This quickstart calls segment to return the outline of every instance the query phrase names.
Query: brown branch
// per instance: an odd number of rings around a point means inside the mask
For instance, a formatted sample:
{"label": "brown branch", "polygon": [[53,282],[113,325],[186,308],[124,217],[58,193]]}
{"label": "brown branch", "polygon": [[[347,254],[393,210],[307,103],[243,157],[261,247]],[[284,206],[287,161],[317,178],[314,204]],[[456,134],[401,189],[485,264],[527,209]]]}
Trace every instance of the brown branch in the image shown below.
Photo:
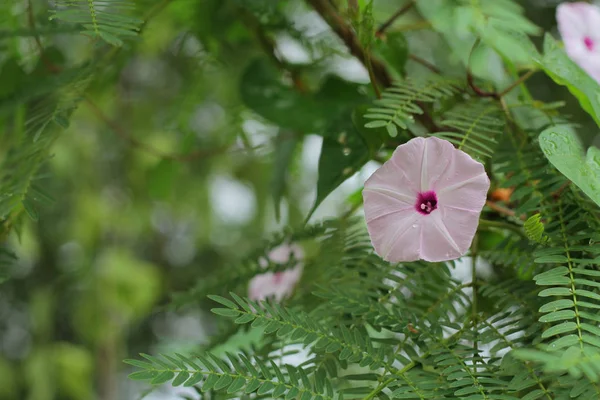
{"label": "brown branch", "polygon": [[[329,25],[333,30],[342,40],[348,48],[351,54],[359,60],[363,65],[367,66],[367,55],[351,27],[338,13],[328,0],[306,0],[315,10]],[[380,84],[385,87],[389,87],[393,84],[391,76],[383,64],[378,60],[371,58],[373,73]]]}
{"label": "brown branch", "polygon": [[480,41],[479,37],[474,43],[470,51],[467,64],[467,82],[470,88],[474,91],[477,96],[482,97],[490,97],[496,99],[500,98],[496,92],[488,92],[483,90],[477,86],[474,82],[474,78],[471,72],[470,65],[472,56],[474,51],[477,47]]}
{"label": "brown branch", "polygon": [[384,34],[385,30],[391,26],[395,21],[398,18],[411,9],[415,4],[415,0],[409,0],[409,2],[404,5],[399,9],[378,28],[376,32],[376,36],[380,36]]}
{"label": "brown branch", "polygon": [[494,92],[489,92],[485,91],[477,86],[474,82],[474,78],[469,69],[467,72],[467,82],[469,86],[475,93],[478,97],[490,97],[495,99],[499,99],[500,97],[498,93]]}
{"label": "brown branch", "polygon": [[[366,67],[368,66],[369,56],[362,47],[352,28],[338,13],[328,0],[306,0],[324,20],[328,23],[331,28],[342,40],[346,45],[352,55],[355,57]],[[384,88],[388,88],[392,86],[392,79],[390,74],[385,65],[378,60],[371,57],[370,58],[373,74],[376,79]],[[435,132],[439,130],[431,117],[421,103],[416,103],[423,109],[424,113],[415,117],[428,131]]]}
{"label": "brown branch", "polygon": [[508,87],[499,93],[498,94],[499,97],[502,97],[524,82],[532,76],[536,71],[532,70],[529,71],[514,82]]}
{"label": "brown branch", "polygon": [[431,63],[426,60],[419,57],[413,54],[409,54],[409,58],[414,61],[420,64],[433,72],[437,74],[441,74],[441,70]]}
{"label": "brown branch", "polygon": [[[487,202],[486,200],[486,206],[487,206],[494,211],[502,215],[509,217],[516,217],[516,212],[510,209],[499,205],[494,202],[488,200]],[[518,217],[518,218],[524,221],[526,220],[525,214]]]}
{"label": "brown branch", "polygon": [[264,51],[274,64],[281,70],[289,73],[295,88],[300,92],[303,93],[307,92],[308,90],[297,70],[291,68],[278,57],[277,54],[275,41],[271,38],[263,28],[258,19],[251,13],[240,7],[238,11],[244,23],[256,37],[256,39]]}
{"label": "brown branch", "polygon": [[558,199],[562,193],[571,183],[571,181],[566,181],[556,192],[552,194],[552,196],[554,199]]}

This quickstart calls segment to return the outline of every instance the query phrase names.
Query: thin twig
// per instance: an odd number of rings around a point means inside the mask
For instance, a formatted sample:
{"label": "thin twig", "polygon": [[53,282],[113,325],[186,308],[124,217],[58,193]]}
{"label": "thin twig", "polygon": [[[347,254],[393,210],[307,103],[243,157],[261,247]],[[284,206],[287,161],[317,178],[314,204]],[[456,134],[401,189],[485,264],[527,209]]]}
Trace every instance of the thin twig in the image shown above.
{"label": "thin twig", "polygon": [[299,92],[303,93],[307,92],[306,86],[298,73],[295,69],[291,68],[278,58],[277,54],[275,41],[271,38],[263,28],[259,20],[251,13],[240,7],[239,12],[245,25],[253,32],[257,40],[264,51],[274,64],[281,70],[290,74],[294,86]]}
{"label": "thin twig", "polygon": [[[510,209],[499,205],[494,202],[488,200],[487,202],[486,200],[486,206],[487,206],[494,211],[502,215],[509,217],[516,217],[516,212]],[[526,219],[524,215],[523,215],[519,217],[518,218],[524,221]]]}
{"label": "thin twig", "polygon": [[431,63],[413,54],[409,54],[409,58],[414,61],[420,64],[437,74],[441,74],[441,70]]}
{"label": "thin twig", "polygon": [[[312,7],[329,25],[336,34],[340,37],[347,47],[352,55],[358,59],[365,67],[367,63],[367,56],[365,51],[362,47],[352,28],[338,13],[329,0],[306,0]],[[384,65],[378,60],[371,58],[373,72],[378,82],[384,87],[389,87],[393,84],[391,76]]]}
{"label": "thin twig", "polygon": [[483,228],[493,228],[500,229],[509,230],[516,233],[523,238],[527,238],[521,226],[501,221],[494,221],[481,219],[479,225]]}
{"label": "thin twig", "polygon": [[499,93],[498,94],[499,98],[504,96],[531,77],[536,71],[535,70],[531,70],[529,71],[514,82],[508,87]]}
{"label": "thin twig", "polygon": [[554,199],[558,199],[562,193],[571,183],[571,181],[566,181],[556,192],[552,194],[552,196]]}
{"label": "thin twig", "polygon": [[378,28],[376,32],[376,36],[381,36],[385,31],[388,28],[392,25],[394,21],[412,8],[415,4],[415,0],[409,0],[409,2],[404,5],[399,9]]}
{"label": "thin twig", "polygon": [[[54,74],[60,72],[61,68],[53,63],[50,59],[47,58],[43,45],[42,45],[40,36],[37,32],[33,36],[36,44],[40,53],[40,57],[46,68],[50,73]],[[28,22],[29,26],[32,31],[36,32],[36,24],[31,0],[28,0],[27,7],[27,12]]]}
{"label": "thin twig", "polygon": [[[321,17],[328,23],[331,28],[342,40],[346,45],[352,55],[358,59],[363,65],[367,66],[367,53],[362,47],[352,28],[338,13],[329,0],[306,0]],[[371,58],[371,62],[373,73],[378,82],[385,88],[392,87],[392,79],[390,74],[385,65],[378,60]],[[435,132],[439,130],[433,119],[427,112],[426,108],[422,107],[424,113],[414,117],[430,132]]]}
{"label": "thin twig", "polygon": [[413,23],[405,24],[395,28],[393,32],[405,32],[418,30],[427,29],[431,28],[431,23],[428,21],[424,20],[422,21],[418,21]]}
{"label": "thin twig", "polygon": [[377,84],[377,81],[373,71],[373,69],[370,55],[367,53],[366,65],[368,72],[370,81],[375,93],[376,97],[381,100],[381,92]]}
{"label": "thin twig", "polygon": [[467,72],[467,81],[469,86],[475,93],[478,97],[490,97],[496,99],[500,97],[497,92],[488,92],[483,90],[477,86],[474,82],[474,78],[469,69]]}
{"label": "thin twig", "polygon": [[104,113],[89,97],[85,97],[85,102],[90,110],[97,118],[103,122],[114,132],[120,137],[134,147],[154,156],[164,159],[179,162],[189,162],[200,158],[205,159],[216,155],[225,153],[231,146],[226,145],[210,149],[197,150],[186,154],[172,154],[163,152],[149,145],[142,142],[128,134],[128,132],[117,123],[104,114]]}
{"label": "thin twig", "polygon": [[488,92],[483,90],[477,86],[474,82],[474,78],[470,69],[471,59],[474,51],[477,47],[481,39],[477,39],[474,43],[470,51],[467,64],[467,82],[470,88],[474,91],[477,96],[482,97],[490,97],[496,99],[500,98],[496,92]]}
{"label": "thin twig", "polygon": [[[471,248],[471,256],[472,260],[471,271],[472,291],[471,318],[473,325],[477,328],[478,320],[478,299],[479,293],[477,279],[477,263],[479,244],[479,235],[476,233]],[[473,341],[474,349],[473,365],[477,372],[477,361],[479,357],[479,329],[474,329],[475,337]]]}

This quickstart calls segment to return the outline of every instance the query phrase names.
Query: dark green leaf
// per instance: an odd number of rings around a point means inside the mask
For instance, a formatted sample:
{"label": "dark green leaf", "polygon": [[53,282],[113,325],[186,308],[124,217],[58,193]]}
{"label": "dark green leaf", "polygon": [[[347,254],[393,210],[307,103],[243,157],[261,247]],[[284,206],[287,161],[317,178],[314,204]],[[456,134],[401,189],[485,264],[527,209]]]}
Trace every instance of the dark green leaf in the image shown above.
{"label": "dark green leaf", "polygon": [[[546,129],[540,134],[539,139],[540,146],[548,159],[563,175],[569,179],[594,201],[600,207],[600,149],[593,146],[588,149],[586,154],[585,149],[578,135],[571,128],[564,126],[559,126]],[[594,98],[596,102],[600,101],[597,95],[600,91],[600,86],[597,85],[597,91]],[[600,114],[600,104],[598,104],[598,111]]]}

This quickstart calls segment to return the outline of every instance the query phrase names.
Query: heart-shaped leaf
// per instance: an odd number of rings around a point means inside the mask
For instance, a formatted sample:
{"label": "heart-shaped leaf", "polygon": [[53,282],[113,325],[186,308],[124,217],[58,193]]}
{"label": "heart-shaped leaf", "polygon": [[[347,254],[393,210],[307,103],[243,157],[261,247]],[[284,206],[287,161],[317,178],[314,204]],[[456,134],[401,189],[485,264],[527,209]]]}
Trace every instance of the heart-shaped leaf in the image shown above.
{"label": "heart-shaped leaf", "polygon": [[550,78],[559,85],[566,86],[569,91],[576,97],[584,110],[592,116],[596,123],[600,126],[600,94],[600,85],[569,58],[565,52],[550,35],[546,35],[544,42],[544,54],[542,58],[536,61]]}
{"label": "heart-shaped leaf", "polygon": [[539,142],[542,150],[548,159],[559,171],[576,185],[596,203],[600,206],[600,149],[591,146],[586,153],[583,145],[581,141],[574,131],[569,126],[557,126],[546,129],[539,135]]}

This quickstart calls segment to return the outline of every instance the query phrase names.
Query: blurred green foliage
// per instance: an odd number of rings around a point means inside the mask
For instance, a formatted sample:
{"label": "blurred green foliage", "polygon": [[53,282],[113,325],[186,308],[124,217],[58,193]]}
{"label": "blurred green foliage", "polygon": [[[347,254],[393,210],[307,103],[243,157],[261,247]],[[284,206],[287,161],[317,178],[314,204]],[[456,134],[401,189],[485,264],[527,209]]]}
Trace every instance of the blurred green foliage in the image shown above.
{"label": "blurred green foliage", "polygon": [[[206,313],[207,299],[197,298],[179,314],[167,308],[173,292],[187,291],[215,272],[226,275],[272,231],[283,225],[297,226],[343,182],[362,168],[388,138],[385,131],[365,129],[363,115],[375,95],[363,68],[354,77],[348,72],[353,65],[344,45],[321,25],[303,0],[137,0],[120,25],[103,22],[100,7],[97,21],[90,20],[87,8],[67,13],[69,1],[11,0],[0,3],[0,133],[0,279],[10,278],[0,286],[0,400],[100,399],[115,400],[140,398],[143,389],[126,380],[128,369],[120,360],[139,353],[168,348],[198,349],[218,324]],[[418,12],[406,14],[391,27],[386,39],[370,33],[397,9],[397,1],[357,2],[366,19],[359,21],[361,43],[391,66],[395,78],[408,72],[425,76],[426,68],[407,61],[410,54],[431,60],[452,75],[463,76],[474,31],[483,41],[471,57],[473,74],[503,87],[513,79],[498,68],[498,59],[511,52],[515,71],[531,65],[531,47],[501,31],[502,14],[494,26],[483,24],[480,15],[461,14],[466,24],[445,13],[444,0],[418,1]],[[528,86],[535,98],[545,102],[566,101],[565,111],[581,122],[584,142],[590,143],[598,129],[566,89],[560,91],[548,78],[537,73]],[[553,30],[555,2],[523,1],[528,18],[548,32]],[[321,215],[337,215],[360,206],[358,187],[352,187],[321,207]],[[256,330],[215,347],[216,354],[259,342]],[[431,20],[434,30],[457,38],[449,43],[423,25],[421,15]],[[515,22],[526,34],[540,33],[526,18]],[[490,234],[482,238],[482,248],[487,251],[500,242]],[[327,156],[317,160],[319,139]]]}

